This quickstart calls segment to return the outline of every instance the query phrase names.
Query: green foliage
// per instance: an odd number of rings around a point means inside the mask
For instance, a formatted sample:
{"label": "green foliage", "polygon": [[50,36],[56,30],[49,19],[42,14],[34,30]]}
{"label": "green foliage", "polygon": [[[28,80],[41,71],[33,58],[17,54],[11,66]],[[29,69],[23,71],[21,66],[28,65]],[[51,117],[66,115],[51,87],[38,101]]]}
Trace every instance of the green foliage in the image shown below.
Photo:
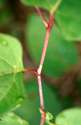
{"label": "green foliage", "polygon": [[[39,109],[40,105],[39,93],[38,86],[37,82],[29,82],[29,83],[27,82],[26,86],[25,84],[27,96],[24,102],[21,107],[18,108],[15,112],[17,115],[26,120],[30,123],[30,125],[36,124],[34,125],[39,125],[40,121],[41,114],[40,113],[38,109]],[[54,119],[51,121],[54,122],[55,118],[56,115],[61,111],[62,111],[62,108],[61,101],[58,100],[58,96],[57,96],[56,92],[52,91],[48,86],[43,83],[43,93],[44,97],[45,111],[48,111],[52,113],[54,117]]]}
{"label": "green foliage", "polygon": [[[0,69],[0,74],[2,72],[6,72],[18,70],[22,70],[23,69],[22,58],[22,49],[18,39],[17,39],[14,37],[12,37],[8,35],[2,34],[0,32],[0,66],[2,66]],[[3,69],[3,64],[5,64],[4,67]]]}
{"label": "green foliage", "polygon": [[[55,18],[58,24],[61,29],[64,36],[67,40],[74,41],[80,41],[81,39],[81,34],[80,36],[81,32],[80,28],[81,26],[81,11],[80,7],[81,3],[81,0],[76,1],[72,0],[62,0],[61,4],[58,8],[55,13]],[[56,2],[61,0],[41,0],[43,1],[39,0],[21,0],[21,2],[22,2],[26,5],[33,6],[37,5],[37,6],[45,9],[49,11],[50,12],[54,9],[55,5]]]}
{"label": "green foliage", "polygon": [[[24,102],[25,96],[25,90],[23,80],[23,73],[22,71],[24,70],[22,62],[22,48],[19,42],[16,38],[0,33],[0,119],[3,121],[0,121],[0,125],[30,125],[27,122],[19,118],[19,117],[12,113],[7,113],[17,108],[18,109],[14,112],[23,118],[29,121],[31,125],[39,125],[41,115],[38,109],[40,106],[39,92],[37,82],[29,82],[25,85],[26,89],[27,97],[26,95],[26,99]],[[50,36],[47,52],[46,57],[44,63],[43,70],[47,75],[55,77],[59,77],[65,72],[73,65],[77,62],[78,58],[77,51],[75,43],[72,43],[72,41],[81,41],[81,11],[80,7],[81,3],[81,0],[75,1],[77,0],[62,0],[62,1],[61,5],[61,0],[22,0],[20,1],[26,5],[33,6],[37,6],[41,8],[45,9],[52,13],[55,9],[54,19],[55,17],[55,22],[52,30]],[[65,108],[74,106],[74,104],[71,99],[67,96],[68,97],[64,98],[63,103],[59,100],[58,101],[58,96],[57,91],[54,91],[49,87],[43,83],[44,102],[45,106],[45,111],[49,111],[50,112],[46,112],[46,116],[44,125],[55,125],[54,122],[56,116],[56,124],[63,125],[80,125],[81,123],[81,108],[74,108],[66,110],[65,110],[58,115],[57,114]],[[29,20],[26,31],[27,39],[26,37],[27,42],[27,46],[29,50],[29,52],[31,56],[36,62],[38,64],[40,60],[42,52],[43,44],[44,44],[45,36],[46,31],[43,23],[39,16],[34,15],[29,17]],[[17,16],[13,10],[10,6],[12,2],[8,3],[10,2],[6,0],[0,0],[0,21],[1,31],[7,32],[7,31],[19,37],[21,31],[18,32],[17,26],[16,28],[15,24],[12,27],[16,30],[11,31],[11,25],[10,26],[8,30],[8,26],[9,24],[13,18],[16,21],[14,17],[13,14]],[[80,92],[81,88],[81,80],[79,80],[77,85]],[[23,105],[19,108],[18,107],[21,105],[22,104]],[[53,123],[50,122],[51,119]],[[15,2],[14,7],[16,3],[17,2]],[[59,7],[58,8],[59,3],[60,5]],[[6,30],[2,30],[5,29],[6,27]],[[11,22],[14,23],[14,21]],[[8,6],[6,5],[9,4]],[[14,9],[15,10],[18,8]],[[22,20],[21,23],[22,25]],[[81,97],[81,92],[80,95]]]}
{"label": "green foliage", "polygon": [[51,113],[49,112],[47,112],[46,115],[46,120],[48,121],[53,119],[53,117]]}
{"label": "green foliage", "polygon": [[33,6],[37,6],[44,9],[48,10],[50,12],[53,10],[54,6],[57,1],[61,1],[59,0],[22,0],[20,1],[26,5]]}
{"label": "green foliage", "polygon": [[62,32],[64,36],[67,40],[76,41],[81,41],[81,28],[80,30],[81,24],[81,11],[80,7],[81,3],[81,0],[63,0],[56,12],[55,14],[55,18],[58,24],[61,29]]}
{"label": "green foliage", "polygon": [[[55,24],[54,24],[53,28],[51,32],[49,41],[46,55],[43,67],[43,71],[44,70],[46,74],[51,75],[57,77],[61,76],[65,71],[67,71],[68,68],[71,68],[69,67],[77,62],[77,50],[75,44],[64,39],[61,33],[61,32]],[[29,28],[27,25],[27,35],[26,35],[28,40],[27,45],[31,55],[35,61],[39,62],[38,63],[38,65],[41,57],[43,45],[44,44],[45,34],[46,31],[43,23],[39,16],[34,16],[36,15],[29,17]]]}
{"label": "green foliage", "polygon": [[46,112],[46,116],[44,125],[56,125],[52,123],[49,121],[53,119],[53,118],[52,114],[50,112]]}
{"label": "green foliage", "polygon": [[17,73],[17,71],[19,71],[23,69],[22,58],[22,53],[21,46],[18,40],[15,38],[8,35],[2,34],[0,34],[0,117],[4,115],[6,113],[15,108],[20,106],[24,99],[25,95],[25,91],[23,81],[23,73],[21,72]]}
{"label": "green foliage", "polygon": [[69,109],[62,112],[58,115],[57,114],[56,121],[55,123],[57,124],[64,125],[80,125],[81,123],[81,108],[71,108],[73,109]]}
{"label": "green foliage", "polygon": [[17,116],[13,113],[10,113],[6,115],[4,116],[6,117],[2,118],[2,121],[0,121],[0,125],[29,125],[29,123],[24,120],[23,120]]}

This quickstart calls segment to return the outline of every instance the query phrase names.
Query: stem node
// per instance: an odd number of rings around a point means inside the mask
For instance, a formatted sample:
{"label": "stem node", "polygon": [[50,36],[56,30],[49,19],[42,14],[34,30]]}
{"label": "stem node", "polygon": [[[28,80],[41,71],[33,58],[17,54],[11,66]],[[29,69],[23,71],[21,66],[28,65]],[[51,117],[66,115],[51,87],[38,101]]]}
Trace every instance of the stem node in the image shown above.
{"label": "stem node", "polygon": [[38,74],[41,75],[42,67],[42,65],[39,65],[39,67],[37,71]]}

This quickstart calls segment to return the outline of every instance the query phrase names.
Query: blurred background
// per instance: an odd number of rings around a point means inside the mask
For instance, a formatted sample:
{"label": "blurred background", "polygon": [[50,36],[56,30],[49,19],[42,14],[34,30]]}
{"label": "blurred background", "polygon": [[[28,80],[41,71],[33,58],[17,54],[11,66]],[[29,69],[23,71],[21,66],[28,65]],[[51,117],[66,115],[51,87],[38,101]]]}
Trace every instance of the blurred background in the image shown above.
{"label": "blurred background", "polygon": [[[55,120],[55,116],[65,109],[77,106],[77,107],[81,107],[81,43],[76,41],[73,43],[64,39],[61,33],[60,29],[56,20],[55,19],[54,24],[55,29],[53,29],[51,33],[46,56],[43,69],[42,75],[43,91],[44,95],[45,111],[49,111],[54,116],[53,123]],[[29,69],[37,69],[39,64],[43,46],[45,35],[45,28],[43,24],[41,19],[36,11],[37,10],[33,7],[26,6],[21,3],[20,0],[0,0],[0,32],[3,33],[11,35],[17,37],[20,41],[22,45],[23,55],[23,62],[24,68]],[[32,73],[24,73],[24,82],[26,89],[26,98],[21,107],[14,111],[15,113],[30,123],[30,125],[34,125],[32,124],[38,125],[40,121],[40,114],[38,109],[40,106],[39,94],[37,80],[36,75]],[[49,15],[48,11],[46,11],[42,9],[42,11],[48,20]],[[54,44],[53,38],[56,42]],[[61,41],[60,43],[58,42]]]}

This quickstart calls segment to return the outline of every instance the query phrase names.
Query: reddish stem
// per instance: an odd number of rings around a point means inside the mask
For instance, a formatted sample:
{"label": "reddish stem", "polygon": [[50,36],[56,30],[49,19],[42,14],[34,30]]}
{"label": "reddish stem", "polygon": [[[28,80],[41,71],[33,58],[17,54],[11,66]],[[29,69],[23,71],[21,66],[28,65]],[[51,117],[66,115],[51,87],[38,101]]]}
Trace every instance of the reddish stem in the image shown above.
{"label": "reddish stem", "polygon": [[40,65],[43,65],[44,60],[47,48],[49,38],[50,32],[49,34],[49,30],[47,30],[46,33],[45,41],[42,54],[40,62]]}
{"label": "reddish stem", "polygon": [[36,74],[37,75],[38,75],[37,72],[37,70],[31,69],[27,69],[26,73],[27,72],[32,72]]}
{"label": "reddish stem", "polygon": [[[39,91],[40,99],[41,108],[44,112],[44,107],[43,94],[42,89],[41,76],[36,77],[38,78]],[[40,125],[43,125],[45,120],[45,113],[42,113],[41,116],[41,120]]]}
{"label": "reddish stem", "polygon": [[44,104],[42,91],[42,87],[41,80],[41,76],[36,77],[38,78],[38,82],[39,88],[40,100],[41,108],[44,112]]}
{"label": "reddish stem", "polygon": [[36,6],[35,7],[40,16],[43,21],[43,22],[45,25],[45,27],[48,27],[48,23],[44,17],[44,16],[40,9]]}
{"label": "reddish stem", "polygon": [[[51,29],[52,29],[53,23],[54,18],[53,15],[50,14],[49,23],[49,24],[46,28],[46,34],[45,41],[42,54],[39,67],[37,71],[39,75],[40,74],[41,75],[42,68],[44,61],[46,53],[48,42]],[[43,95],[42,90],[41,77],[39,76],[38,78],[39,90],[40,98],[41,108],[44,112],[44,106]],[[45,120],[45,114],[41,114],[41,120],[40,125],[43,125]],[[39,14],[39,11],[38,12]]]}
{"label": "reddish stem", "polygon": [[[54,18],[52,14],[50,14],[49,21],[49,23],[46,21],[40,9],[36,6],[35,7],[37,10],[45,25],[46,29],[46,34],[45,41],[42,54],[39,67],[38,70],[29,69],[25,71],[28,72],[34,72],[37,76],[38,80],[39,90],[40,100],[41,110],[44,111],[44,107],[43,94],[42,89],[41,78],[41,74],[42,68],[44,61],[46,53],[48,42],[51,29],[52,29],[53,23]],[[41,113],[41,120],[40,125],[43,125],[45,120],[45,113]]]}
{"label": "reddish stem", "polygon": [[[40,66],[43,66],[44,61],[46,53],[48,42],[51,29],[52,29],[53,23],[54,18],[53,15],[50,14],[49,23],[48,27],[46,29],[46,34],[45,41],[42,54],[41,58],[39,68]],[[41,68],[42,71],[42,67]]]}

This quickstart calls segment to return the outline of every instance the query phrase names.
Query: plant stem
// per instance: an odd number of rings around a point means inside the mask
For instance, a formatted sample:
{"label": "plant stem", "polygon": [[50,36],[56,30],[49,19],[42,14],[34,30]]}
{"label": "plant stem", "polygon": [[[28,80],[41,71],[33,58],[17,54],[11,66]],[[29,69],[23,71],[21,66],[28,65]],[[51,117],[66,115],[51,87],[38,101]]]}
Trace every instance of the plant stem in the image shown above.
{"label": "plant stem", "polygon": [[24,72],[32,72],[36,74],[37,76],[37,70],[33,69],[26,69],[28,70]]}
{"label": "plant stem", "polygon": [[48,23],[44,17],[44,16],[40,9],[36,6],[35,7],[41,18],[42,19],[45,26],[46,27],[48,27]]}
{"label": "plant stem", "polygon": [[45,41],[42,54],[39,67],[38,69],[38,73],[41,74],[42,68],[44,61],[46,53],[48,42],[51,29],[52,29],[53,23],[54,18],[52,14],[50,14],[49,20],[49,24],[47,28],[46,26],[46,34]]}
{"label": "plant stem", "polygon": [[46,53],[48,43],[50,32],[52,28],[54,19],[53,15],[50,13],[49,22],[49,23],[45,20],[44,16],[41,11],[36,5],[35,7],[43,21],[45,25],[46,29],[46,35],[44,44],[43,51],[42,53],[40,62],[39,67],[37,70],[29,69],[28,68],[27,72],[33,72],[37,75],[39,90],[40,99],[41,111],[42,109],[41,116],[41,120],[40,125],[43,125],[45,120],[44,104],[43,95],[42,88],[41,77],[41,73],[44,61]]}
{"label": "plant stem", "polygon": [[[44,44],[43,51],[42,53],[40,62],[39,67],[37,71],[37,72],[39,75],[38,77],[37,75],[39,87],[40,103],[41,105],[41,110],[45,111],[44,110],[44,106],[43,95],[42,89],[41,78],[41,73],[44,61],[46,53],[48,42],[51,29],[52,29],[53,23],[54,18],[52,14],[50,14],[49,21],[49,23],[46,21],[40,9],[36,6],[35,5],[37,12],[38,10],[38,12],[44,23],[46,28],[46,35]],[[41,116],[41,120],[40,125],[43,125],[45,120],[45,113],[42,113]]]}
{"label": "plant stem", "polygon": [[[44,111],[44,107],[43,94],[42,89],[41,76],[36,77],[38,78],[39,91],[40,98],[40,102],[42,111]],[[40,125],[43,125],[45,120],[45,113],[41,113],[41,120]]]}
{"label": "plant stem", "polygon": [[39,88],[40,100],[41,108],[44,112],[44,104],[42,91],[42,87],[41,80],[41,76],[36,77],[38,78],[38,82]]}
{"label": "plant stem", "polygon": [[[52,14],[50,14],[49,21],[49,23],[47,27],[46,28],[46,34],[45,41],[42,54],[39,67],[37,71],[37,72],[40,76],[38,76],[38,80],[39,88],[40,100],[41,108],[44,112],[44,104],[43,97],[42,88],[41,79],[41,74],[42,68],[44,61],[46,53],[48,42],[51,29],[52,29],[53,23],[54,18]],[[41,114],[41,120],[40,125],[43,125],[45,120],[45,114]],[[39,11],[38,12],[39,14]]]}

